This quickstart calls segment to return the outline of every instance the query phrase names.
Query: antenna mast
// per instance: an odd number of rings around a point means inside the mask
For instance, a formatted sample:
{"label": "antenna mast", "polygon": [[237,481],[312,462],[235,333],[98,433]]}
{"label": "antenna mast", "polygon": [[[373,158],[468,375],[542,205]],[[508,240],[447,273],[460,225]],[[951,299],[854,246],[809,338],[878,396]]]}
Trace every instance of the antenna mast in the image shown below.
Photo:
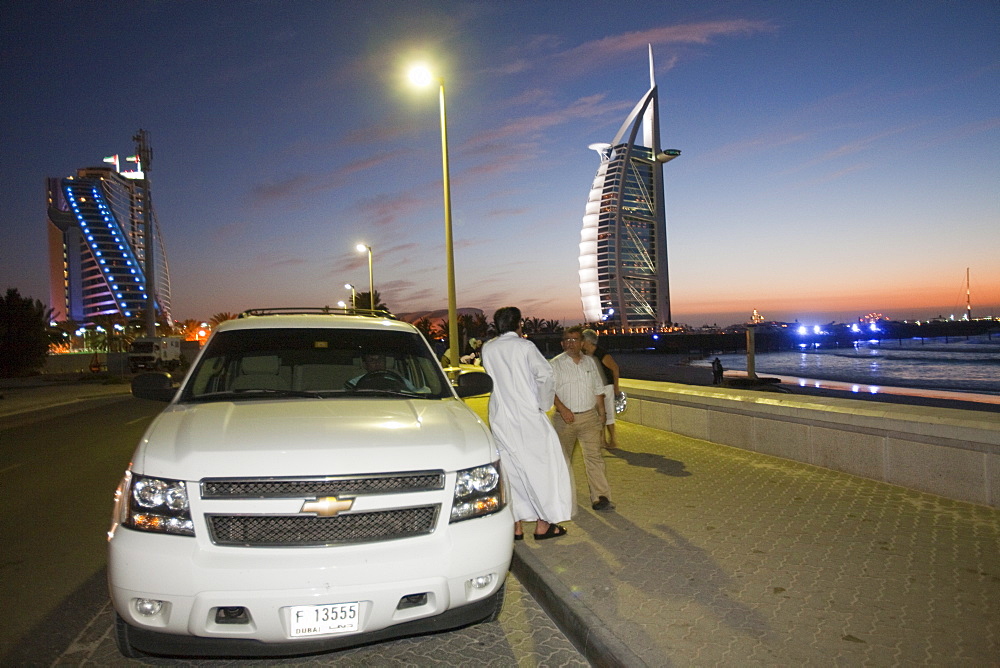
{"label": "antenna mast", "polygon": [[141,165],[142,179],[144,194],[142,203],[143,207],[144,237],[146,292],[146,336],[151,337],[156,337],[155,287],[154,240],[155,234],[151,202],[149,173],[151,169],[151,161],[152,151],[148,141],[148,133],[140,128],[132,140],[136,142],[136,155]]}

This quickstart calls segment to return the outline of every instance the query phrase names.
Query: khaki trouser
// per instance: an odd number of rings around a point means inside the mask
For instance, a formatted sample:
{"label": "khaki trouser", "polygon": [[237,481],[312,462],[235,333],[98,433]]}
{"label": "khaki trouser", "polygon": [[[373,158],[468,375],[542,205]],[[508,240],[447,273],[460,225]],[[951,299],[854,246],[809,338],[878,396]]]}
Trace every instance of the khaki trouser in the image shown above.
{"label": "khaki trouser", "polygon": [[583,454],[591,501],[596,502],[601,495],[610,498],[610,488],[606,475],[606,469],[602,454],[601,436],[604,425],[596,409],[592,409],[583,413],[575,414],[573,423],[566,423],[557,410],[553,416],[553,424],[559,438],[566,459],[572,472],[571,462],[576,442],[579,441]]}

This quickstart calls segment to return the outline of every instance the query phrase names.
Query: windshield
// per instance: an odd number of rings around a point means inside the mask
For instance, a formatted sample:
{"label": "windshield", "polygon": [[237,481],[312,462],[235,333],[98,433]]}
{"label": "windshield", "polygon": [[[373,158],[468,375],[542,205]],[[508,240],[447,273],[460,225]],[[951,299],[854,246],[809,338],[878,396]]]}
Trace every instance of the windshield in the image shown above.
{"label": "windshield", "polygon": [[281,397],[319,397],[393,396],[434,399],[452,396],[448,382],[423,338],[417,333],[379,330],[286,328],[242,330],[217,333],[206,349],[183,392],[181,400],[224,400]]}

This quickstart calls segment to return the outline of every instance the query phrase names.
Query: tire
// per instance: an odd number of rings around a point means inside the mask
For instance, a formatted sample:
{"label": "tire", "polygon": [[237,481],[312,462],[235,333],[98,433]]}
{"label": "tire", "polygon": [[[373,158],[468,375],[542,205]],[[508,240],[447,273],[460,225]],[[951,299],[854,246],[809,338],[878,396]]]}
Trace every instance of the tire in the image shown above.
{"label": "tire", "polygon": [[481,621],[482,623],[495,622],[499,617],[502,610],[505,597],[506,583],[506,581],[491,598],[492,607],[489,615]]}
{"label": "tire", "polygon": [[118,649],[121,654],[128,658],[143,658],[149,656],[132,646],[129,636],[130,627],[116,612],[115,617],[115,638]]}

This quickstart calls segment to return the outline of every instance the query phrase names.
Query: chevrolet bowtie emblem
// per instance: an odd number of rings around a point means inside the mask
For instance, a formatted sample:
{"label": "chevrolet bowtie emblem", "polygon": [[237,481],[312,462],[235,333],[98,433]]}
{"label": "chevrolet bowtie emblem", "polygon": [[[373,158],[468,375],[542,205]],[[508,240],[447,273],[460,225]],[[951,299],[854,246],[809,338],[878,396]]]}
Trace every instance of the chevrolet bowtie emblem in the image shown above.
{"label": "chevrolet bowtie emblem", "polygon": [[354,499],[348,499],[340,500],[336,496],[319,498],[314,501],[306,501],[302,507],[301,512],[306,513],[314,513],[320,516],[329,517],[336,516],[339,512],[350,510],[353,504]]}

